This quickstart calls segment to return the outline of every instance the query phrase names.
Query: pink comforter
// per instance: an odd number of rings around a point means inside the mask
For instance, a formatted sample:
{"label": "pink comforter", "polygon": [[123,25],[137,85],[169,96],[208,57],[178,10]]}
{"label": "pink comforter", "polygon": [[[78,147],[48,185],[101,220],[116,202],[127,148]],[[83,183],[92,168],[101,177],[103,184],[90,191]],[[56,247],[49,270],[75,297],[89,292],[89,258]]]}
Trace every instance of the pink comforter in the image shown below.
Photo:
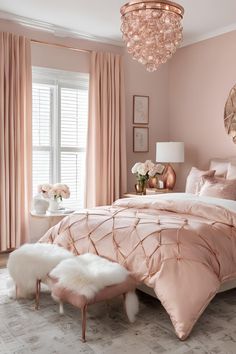
{"label": "pink comforter", "polygon": [[135,276],[138,281],[143,282],[150,287],[154,288],[156,294],[169,314],[177,335],[181,339],[185,339],[189,334],[194,324],[218,290],[220,286],[224,281],[236,278],[236,214],[222,207],[194,201],[184,200],[160,200],[156,198],[133,198],[119,200],[110,207],[100,207],[79,212],[65,218],[58,224],[49,230],[40,241],[56,243],[78,254],[89,252],[98,254],[123,265]]}

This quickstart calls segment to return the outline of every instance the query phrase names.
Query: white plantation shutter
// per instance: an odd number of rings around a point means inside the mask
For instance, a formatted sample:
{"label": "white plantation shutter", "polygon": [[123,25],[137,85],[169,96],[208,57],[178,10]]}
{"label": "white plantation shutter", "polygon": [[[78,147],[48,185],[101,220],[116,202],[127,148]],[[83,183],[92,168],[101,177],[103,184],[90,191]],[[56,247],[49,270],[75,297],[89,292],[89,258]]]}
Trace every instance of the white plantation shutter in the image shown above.
{"label": "white plantation shutter", "polygon": [[74,208],[83,207],[84,194],[85,160],[87,133],[88,107],[88,74],[69,73],[56,70],[51,70],[38,68],[33,70],[33,189],[34,194],[36,193],[37,185],[43,183],[55,183],[59,182],[67,184],[70,188],[71,196],[69,199],[63,201],[64,206]]}
{"label": "white plantation shutter", "polygon": [[34,83],[33,86],[32,99],[33,105],[32,114],[33,118],[32,123],[33,156],[33,179],[32,183],[33,189],[33,194],[36,193],[38,184],[45,183],[45,182],[52,183],[52,162],[51,155],[52,151],[51,138],[52,116],[52,104],[51,100],[52,94],[52,87],[48,85]]}

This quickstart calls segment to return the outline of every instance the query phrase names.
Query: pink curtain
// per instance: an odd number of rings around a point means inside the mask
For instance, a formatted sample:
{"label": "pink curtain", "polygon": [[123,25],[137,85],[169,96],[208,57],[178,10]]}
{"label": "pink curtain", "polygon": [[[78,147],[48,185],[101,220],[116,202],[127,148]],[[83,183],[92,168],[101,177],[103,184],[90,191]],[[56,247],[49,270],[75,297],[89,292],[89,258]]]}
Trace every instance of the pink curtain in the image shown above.
{"label": "pink curtain", "polygon": [[91,62],[89,96],[89,111],[88,134],[86,177],[86,188],[85,203],[87,207],[110,204],[116,199],[122,196],[126,189],[127,178],[126,149],[125,120],[124,77],[123,72],[123,62],[121,56],[110,53],[101,53],[93,52],[91,56]]}
{"label": "pink curtain", "polygon": [[31,75],[31,66],[30,41],[23,37],[13,34],[0,32],[0,251],[4,251],[15,248],[19,246],[28,239],[29,213],[29,206],[31,195],[31,162],[32,158],[31,139],[31,109],[32,103],[31,90],[32,86]]}

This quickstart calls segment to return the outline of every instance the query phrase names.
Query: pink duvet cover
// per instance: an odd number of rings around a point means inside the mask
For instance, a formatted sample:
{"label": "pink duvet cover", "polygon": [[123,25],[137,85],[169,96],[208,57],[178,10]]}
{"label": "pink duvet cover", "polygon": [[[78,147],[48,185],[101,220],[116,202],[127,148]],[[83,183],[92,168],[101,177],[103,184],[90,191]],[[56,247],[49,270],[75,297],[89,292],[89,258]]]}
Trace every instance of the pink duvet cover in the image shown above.
{"label": "pink duvet cover", "polygon": [[94,208],[89,210],[84,210],[66,217],[58,224],[50,229],[42,238],[40,242],[56,243],[77,254],[89,252],[98,254],[123,265],[141,282],[154,289],[157,296],[170,316],[177,335],[181,339],[185,339],[189,334],[194,324],[218,290],[220,286],[224,281],[236,278],[236,213],[231,212],[223,207],[189,200],[163,200],[157,198],[142,198],[120,199],[111,206]]}

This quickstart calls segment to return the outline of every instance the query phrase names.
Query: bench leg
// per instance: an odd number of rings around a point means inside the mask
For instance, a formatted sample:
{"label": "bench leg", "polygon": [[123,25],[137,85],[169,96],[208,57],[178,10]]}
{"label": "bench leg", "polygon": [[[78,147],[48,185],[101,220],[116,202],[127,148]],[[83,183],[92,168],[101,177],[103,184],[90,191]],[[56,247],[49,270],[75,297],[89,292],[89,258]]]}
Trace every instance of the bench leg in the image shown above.
{"label": "bench leg", "polygon": [[82,321],[82,342],[86,342],[86,337],[85,339],[86,331],[86,319],[87,309],[87,305],[86,305],[81,309]]}
{"label": "bench leg", "polygon": [[40,293],[41,289],[41,280],[38,280],[37,278],[36,284],[36,288],[35,303],[35,310],[38,310],[39,308]]}
{"label": "bench leg", "polygon": [[60,315],[63,315],[64,313],[64,308],[63,303],[61,300],[59,303],[59,311]]}

